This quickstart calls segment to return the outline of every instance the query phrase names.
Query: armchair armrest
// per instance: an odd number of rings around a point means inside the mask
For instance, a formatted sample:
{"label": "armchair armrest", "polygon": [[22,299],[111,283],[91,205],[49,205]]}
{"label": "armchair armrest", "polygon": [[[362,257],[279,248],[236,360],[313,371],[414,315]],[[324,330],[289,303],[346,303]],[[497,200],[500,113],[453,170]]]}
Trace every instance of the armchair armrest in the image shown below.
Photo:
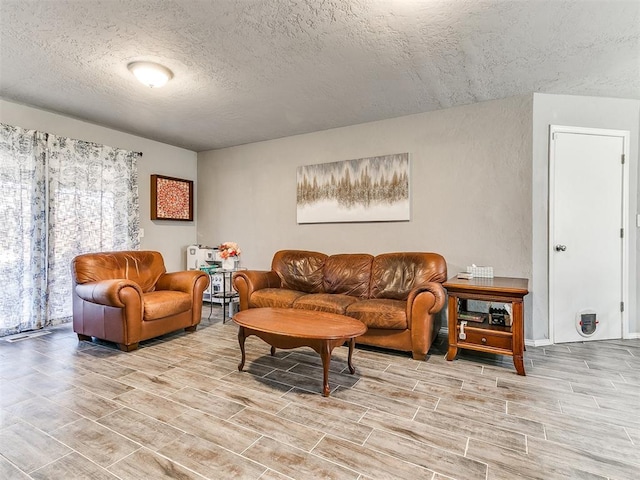
{"label": "armchair armrest", "polygon": [[181,271],[162,274],[156,284],[156,290],[167,290],[180,291],[191,294],[194,290],[197,280],[202,277],[206,277],[207,279],[205,290],[209,283],[208,275],[202,271],[196,270],[190,270],[186,271]]}
{"label": "armchair armrest", "polygon": [[75,285],[75,293],[82,299],[88,302],[107,306],[123,308],[127,303],[129,298],[133,293],[139,300],[142,296],[142,291],[138,284],[126,279],[111,279]]}
{"label": "armchair armrest", "polygon": [[260,290],[266,288],[281,288],[281,280],[275,271],[242,270],[234,273],[233,278],[233,283],[234,287],[239,294],[240,310],[244,310],[248,308],[249,303],[249,299],[254,291]]}

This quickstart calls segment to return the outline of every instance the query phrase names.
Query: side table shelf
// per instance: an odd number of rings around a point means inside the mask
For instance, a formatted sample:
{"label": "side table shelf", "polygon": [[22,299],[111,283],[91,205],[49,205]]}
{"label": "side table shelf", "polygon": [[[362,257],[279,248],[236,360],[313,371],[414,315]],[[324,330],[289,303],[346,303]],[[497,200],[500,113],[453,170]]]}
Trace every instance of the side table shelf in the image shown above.
{"label": "side table shelf", "polygon": [[[524,322],[523,299],[528,293],[528,279],[502,277],[486,278],[475,278],[467,280],[463,280],[453,277],[443,284],[448,294],[448,329],[449,345],[446,359],[450,361],[456,357],[459,348],[512,356],[515,368],[519,375],[525,375],[523,358],[524,346]],[[474,300],[487,302],[511,304],[511,326],[493,325],[486,320],[482,322],[466,321],[459,318],[461,301]]]}
{"label": "side table shelf", "polygon": [[[233,290],[232,283],[233,273],[241,269],[228,270],[216,268],[201,269],[210,276],[210,284],[207,290],[203,296],[203,300],[210,304],[209,320],[213,312],[213,307],[214,303],[221,304],[223,309],[223,323],[232,316],[232,303],[236,303],[238,298],[238,293]],[[215,289],[214,280],[215,276],[221,276],[222,281],[219,290]]]}

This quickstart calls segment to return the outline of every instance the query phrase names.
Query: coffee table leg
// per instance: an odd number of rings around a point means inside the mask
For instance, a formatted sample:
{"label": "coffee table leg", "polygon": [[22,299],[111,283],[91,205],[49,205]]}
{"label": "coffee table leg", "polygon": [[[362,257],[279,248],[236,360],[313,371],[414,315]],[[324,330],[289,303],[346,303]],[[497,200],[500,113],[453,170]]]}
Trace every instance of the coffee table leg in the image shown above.
{"label": "coffee table leg", "polygon": [[238,332],[238,339],[241,352],[241,360],[238,366],[238,370],[242,372],[245,362],[245,331],[244,327],[240,326]]}
{"label": "coffee table leg", "polygon": [[276,351],[276,347],[272,346],[271,347],[271,356],[274,356]]}
{"label": "coffee table leg", "polygon": [[350,373],[353,374],[355,373],[355,369],[352,363],[352,356],[355,344],[355,337],[354,337],[349,340],[349,342],[348,365]]}
{"label": "coffee table leg", "polygon": [[331,351],[330,346],[328,340],[322,342],[321,350],[320,353],[322,361],[323,367],[323,396],[328,397],[330,394],[329,384],[328,381],[330,360],[331,358]]}

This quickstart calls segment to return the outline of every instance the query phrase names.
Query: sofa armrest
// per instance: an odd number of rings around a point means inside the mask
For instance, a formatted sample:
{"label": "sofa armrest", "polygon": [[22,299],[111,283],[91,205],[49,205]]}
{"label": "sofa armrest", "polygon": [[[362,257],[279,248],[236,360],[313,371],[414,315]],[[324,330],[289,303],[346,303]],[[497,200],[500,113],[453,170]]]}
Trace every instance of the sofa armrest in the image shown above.
{"label": "sofa armrest", "polygon": [[240,310],[244,310],[248,309],[249,301],[251,294],[255,291],[267,288],[281,288],[281,280],[275,271],[242,270],[234,273],[233,278],[233,283],[234,287],[239,294]]}
{"label": "sofa armrest", "polygon": [[164,290],[181,291],[190,294],[193,292],[199,278],[206,277],[206,285],[204,289],[207,288],[209,281],[208,275],[204,272],[199,270],[189,270],[162,274],[156,284],[156,290]]}
{"label": "sofa armrest", "polygon": [[433,305],[431,305],[428,311],[429,314],[435,314],[444,308],[446,301],[446,296],[444,288],[441,283],[435,282],[429,282],[411,291],[408,297],[407,304],[407,314],[410,318],[413,303],[415,302],[418,296],[425,293],[429,293],[433,295],[434,299]]}
{"label": "sofa armrest", "polygon": [[130,300],[131,296],[136,297],[139,302],[142,297],[142,291],[138,284],[126,279],[111,279],[75,285],[75,292],[79,298],[88,302],[113,307],[124,308]]}

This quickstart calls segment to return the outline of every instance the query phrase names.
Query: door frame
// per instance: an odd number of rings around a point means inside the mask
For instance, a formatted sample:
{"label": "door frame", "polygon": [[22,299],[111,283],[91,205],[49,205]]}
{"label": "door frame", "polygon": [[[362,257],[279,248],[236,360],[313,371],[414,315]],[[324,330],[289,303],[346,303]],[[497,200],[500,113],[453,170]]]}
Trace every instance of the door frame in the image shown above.
{"label": "door frame", "polygon": [[624,233],[622,244],[622,297],[620,301],[624,302],[624,309],[621,316],[621,333],[623,339],[630,338],[629,329],[629,264],[628,260],[629,256],[630,229],[629,222],[629,157],[630,131],[592,128],[554,125],[550,125],[549,132],[549,196],[547,254],[548,260],[548,304],[549,336],[551,343],[555,343],[555,322],[553,315],[555,304],[554,292],[555,288],[555,269],[553,247],[555,233],[554,229],[555,211],[555,163],[554,134],[559,133],[565,133],[585,135],[607,136],[622,138],[625,161],[622,165],[622,207],[621,216]]}

